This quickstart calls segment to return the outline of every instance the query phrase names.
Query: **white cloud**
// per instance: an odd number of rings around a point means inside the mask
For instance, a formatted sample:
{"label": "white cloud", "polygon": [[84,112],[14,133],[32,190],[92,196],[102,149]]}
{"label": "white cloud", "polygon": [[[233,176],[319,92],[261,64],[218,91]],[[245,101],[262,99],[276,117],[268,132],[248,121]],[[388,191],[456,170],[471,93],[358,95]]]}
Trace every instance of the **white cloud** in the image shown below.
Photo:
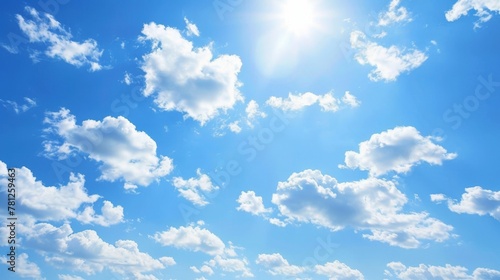
{"label": "white cloud", "polygon": [[81,43],[72,40],[72,34],[63,27],[52,15],[45,13],[41,14],[31,7],[26,7],[26,11],[31,15],[32,19],[26,19],[22,16],[18,14],[16,17],[20,28],[28,38],[31,43],[41,43],[47,46],[45,53],[48,57],[61,59],[68,63],[77,67],[85,65],[89,66],[90,71],[102,70],[102,67],[99,63],[99,59],[102,55],[102,51],[98,49],[96,40],[88,39]]}
{"label": "white cloud", "polygon": [[252,277],[254,276],[248,266],[248,262],[246,259],[230,258],[225,258],[218,255],[208,262],[209,266],[221,268],[220,269],[225,272],[240,273],[241,273],[241,277]]}
{"label": "white cloud", "polygon": [[[276,108],[280,109],[284,111],[297,111],[315,104],[319,105],[322,111],[331,112],[335,112],[339,110],[342,103],[346,104],[350,107],[355,107],[359,104],[354,96],[346,92],[346,95],[340,100],[334,97],[332,93],[330,92],[323,95],[317,95],[311,92],[302,93],[296,94],[289,93],[288,97],[286,98],[271,96],[266,102],[267,105]],[[355,106],[353,104],[358,104]]]}
{"label": "white cloud", "polygon": [[480,27],[482,23],[489,21],[493,17],[492,13],[500,13],[500,2],[496,0],[458,0],[453,6],[451,10],[447,11],[445,15],[446,19],[451,22],[457,20],[461,17],[467,15],[470,10],[476,10],[475,16],[479,17],[478,21],[474,24],[476,28]]}
{"label": "white cloud", "polygon": [[483,268],[476,268],[472,274],[468,274],[468,269],[460,266],[452,266],[447,263],[444,267],[440,266],[430,266],[422,264],[416,267],[407,267],[403,264],[399,262],[392,262],[386,265],[390,269],[385,271],[386,276],[391,276],[394,278],[405,280],[420,279],[431,279],[454,280],[476,280],[499,279],[500,275],[500,271]]}
{"label": "white cloud", "polygon": [[[18,211],[28,215],[39,221],[59,221],[72,219],[76,219],[83,223],[92,223],[107,226],[123,222],[123,206],[118,206],[114,207],[112,203],[105,200],[102,209],[102,215],[96,215],[92,205],[88,205],[96,202],[100,197],[99,195],[89,195],[85,187],[85,180],[83,175],[79,174],[75,175],[71,173],[68,184],[59,187],[51,186],[44,186],[43,182],[36,179],[31,171],[25,167],[15,169],[18,175],[16,179],[18,185],[24,186],[19,191],[19,195],[17,199],[18,207]],[[0,184],[7,187],[7,174],[0,174]],[[0,169],[6,169],[6,164],[0,161]],[[83,212],[78,211],[87,204]],[[7,192],[3,188],[2,192]]]}
{"label": "white cloud", "polygon": [[290,265],[287,260],[282,257],[278,252],[273,254],[259,254],[256,261],[256,264],[261,265],[267,269],[269,273],[273,275],[292,276],[296,276],[306,271],[306,268],[294,265]]}
{"label": "white cloud", "polygon": [[242,191],[237,201],[240,205],[237,208],[237,210],[247,212],[252,214],[253,215],[264,215],[273,211],[269,208],[265,208],[263,202],[262,197],[256,195],[254,191],[250,191],[246,192]]}
{"label": "white cloud", "polygon": [[[38,280],[42,280],[46,279],[41,276],[41,271],[37,264],[33,263],[28,260],[29,256],[25,253],[22,253],[17,256],[16,263],[15,272],[13,272],[23,278],[30,278]],[[7,262],[7,258],[3,256],[0,256],[0,259],[2,263],[6,264]],[[13,273],[9,271],[8,273]],[[3,269],[7,270],[7,268]]]}
{"label": "white cloud", "polygon": [[434,202],[448,201],[448,206],[450,210],[457,213],[461,213],[483,215],[489,215],[499,221],[500,221],[500,191],[492,191],[476,186],[477,187],[466,188],[464,194],[462,194],[461,201],[457,202],[451,199],[448,199],[444,194],[432,194],[430,199]]}
{"label": "white cloud", "polygon": [[59,280],[83,280],[85,279],[79,276],[69,275],[65,274],[61,274],[59,275],[58,276]]}
{"label": "white cloud", "polygon": [[241,132],[242,130],[242,129],[239,124],[239,121],[235,121],[229,124],[229,126],[230,131],[232,131],[232,132],[237,134]]}
{"label": "white cloud", "polygon": [[450,160],[458,156],[454,153],[449,153],[441,146],[434,143],[433,140],[439,140],[430,136],[424,137],[413,127],[408,127],[397,127],[378,134],[373,134],[370,139],[359,144],[359,152],[349,151],[345,152],[345,165],[350,168],[358,168],[362,170],[368,170],[372,176],[378,176],[383,175],[391,171],[398,173],[406,173],[414,166],[424,162],[434,165],[441,165],[444,160]]}
{"label": "white cloud", "polygon": [[131,73],[125,72],[124,78],[123,81],[126,85],[130,85],[132,82],[132,78],[130,74]]}
{"label": "white cloud", "polygon": [[170,257],[160,257],[159,260],[166,266],[172,266],[176,265],[176,262],[174,258]]}
{"label": "white cloud", "polygon": [[287,181],[278,183],[277,191],[272,195],[272,202],[278,207],[280,214],[286,218],[286,223],[309,223],[327,228],[333,231],[341,230],[348,226],[361,231],[369,230],[371,234],[362,234],[365,238],[378,241],[405,248],[416,248],[421,246],[422,241],[427,240],[441,242],[448,239],[453,228],[436,219],[432,218],[426,213],[403,213],[403,208],[409,199],[397,189],[394,182],[373,178],[354,182],[338,183],[336,179],[327,175],[323,175],[319,170],[306,170],[301,172],[292,174]]}
{"label": "white cloud", "polygon": [[25,97],[24,98],[25,103],[21,105],[14,101],[8,100],[4,100],[0,99],[0,101],[3,105],[3,106],[7,108],[9,107],[13,109],[11,110],[14,110],[16,114],[23,113],[31,109],[32,108],[37,106],[37,104],[35,100],[31,98]]}
{"label": "white cloud", "polygon": [[197,252],[202,252],[212,256],[219,255],[224,255],[227,250],[223,241],[217,236],[208,230],[197,227],[190,226],[184,227],[182,226],[178,228],[170,227],[169,230],[162,232],[157,232],[152,238],[157,242],[164,246],[172,246],[176,248]]}
{"label": "white cloud", "polygon": [[189,268],[194,272],[197,273],[205,273],[209,275],[213,275],[214,273],[213,269],[209,266],[207,265],[203,265],[203,266],[199,268],[199,269],[193,266]]}
{"label": "white cloud", "polygon": [[408,72],[422,65],[428,58],[426,54],[416,49],[405,50],[393,45],[388,48],[382,46],[368,40],[365,34],[359,31],[353,31],[350,37],[351,47],[357,50],[356,59],[362,66],[367,64],[376,68],[370,72],[369,77],[371,81],[395,81],[401,73]]}
{"label": "white cloud", "polygon": [[175,188],[179,191],[180,195],[194,204],[200,206],[204,206],[210,203],[207,200],[207,196],[220,188],[217,186],[213,185],[209,176],[202,173],[199,167],[196,172],[199,178],[191,178],[185,181],[182,177],[177,177],[173,178],[173,184]]}
{"label": "white cloud", "polygon": [[399,3],[400,5],[400,0],[392,0],[388,7],[388,10],[384,13],[380,14],[378,24],[381,26],[386,26],[394,23],[403,22],[409,22],[413,20],[405,7],[398,7]]}
{"label": "white cloud", "polygon": [[250,100],[252,101],[249,101],[245,110],[245,111],[247,115],[248,124],[251,126],[253,120],[254,120],[259,117],[261,118],[265,118],[267,115],[259,109],[259,104],[254,100]]}
{"label": "white cloud", "polygon": [[233,108],[236,102],[244,100],[238,88],[242,85],[238,80],[238,74],[242,65],[240,58],[234,55],[221,55],[214,59],[211,49],[211,45],[194,49],[192,42],[185,39],[177,29],[153,23],[143,26],[141,41],[152,41],[152,52],[144,55],[142,69],[145,73],[146,87],[144,91],[145,96],[155,95],[155,102],[159,108],[168,111],[174,110],[185,113],[185,118],[190,117],[199,122],[203,125],[221,112]]}
{"label": "white cloud", "polygon": [[351,268],[345,264],[335,260],[334,262],[330,262],[323,265],[315,265],[315,271],[317,274],[326,276],[330,278],[330,280],[364,280],[363,274],[358,270]]}
{"label": "white cloud", "polygon": [[114,244],[110,244],[102,240],[94,230],[87,230],[74,233],[69,224],[65,224],[59,228],[49,224],[43,223],[28,226],[29,230],[25,230],[26,244],[31,247],[42,251],[46,261],[47,262],[57,267],[62,267],[90,275],[101,272],[106,268],[115,273],[122,275],[124,279],[140,279],[148,277],[152,280],[157,278],[150,274],[143,274],[166,268],[160,259],[155,259],[146,253],[140,252],[137,243],[131,240],[118,240]]}
{"label": "white cloud", "polygon": [[354,108],[354,107],[358,107],[361,103],[357,98],[348,91],[347,90],[342,98],[342,102],[347,105]]}
{"label": "white cloud", "polygon": [[62,159],[74,152],[79,152],[88,154],[90,158],[98,162],[102,163],[99,168],[101,172],[100,180],[110,181],[123,180],[125,188],[132,189],[138,186],[148,186],[152,181],[157,180],[169,174],[173,168],[172,160],[165,156],[158,157],[156,153],[157,143],[143,131],[137,131],[135,126],[127,119],[121,116],[117,118],[108,116],[101,121],[89,120],[83,121],[81,126],[76,124],[75,116],[71,115],[69,110],[63,108],[58,112],[47,113],[44,123],[48,124],[49,128],[44,131],[51,132],[63,139],[61,144],[56,141],[45,141],[45,155],[58,157]]}
{"label": "white cloud", "polygon": [[186,31],[188,36],[194,36],[198,37],[200,36],[200,32],[198,28],[195,24],[191,22],[185,17],[184,16],[184,20],[186,25]]}
{"label": "white cloud", "polygon": [[123,222],[123,206],[115,206],[109,201],[105,201],[101,209],[102,215],[96,215],[93,207],[89,206],[85,208],[83,212],[79,213],[76,219],[81,222],[85,224],[95,224],[103,226],[108,226],[119,223]]}

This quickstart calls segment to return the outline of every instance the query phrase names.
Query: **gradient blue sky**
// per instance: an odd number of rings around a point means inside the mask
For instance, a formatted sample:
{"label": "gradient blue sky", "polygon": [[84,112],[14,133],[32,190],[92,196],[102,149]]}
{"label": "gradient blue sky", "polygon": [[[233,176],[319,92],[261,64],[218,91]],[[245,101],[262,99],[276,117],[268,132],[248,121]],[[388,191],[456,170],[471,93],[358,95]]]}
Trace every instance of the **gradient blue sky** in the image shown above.
{"label": "gradient blue sky", "polygon": [[0,218],[7,224],[8,168],[16,168],[16,273],[8,272],[8,227],[0,228],[1,279],[240,279],[500,279],[500,182],[497,176],[500,106],[499,2],[495,0],[399,1],[328,1],[324,0],[250,1],[94,1],[46,0],[32,2],[8,0],[2,5],[0,31],[1,90],[0,107],[2,139],[0,147]]}

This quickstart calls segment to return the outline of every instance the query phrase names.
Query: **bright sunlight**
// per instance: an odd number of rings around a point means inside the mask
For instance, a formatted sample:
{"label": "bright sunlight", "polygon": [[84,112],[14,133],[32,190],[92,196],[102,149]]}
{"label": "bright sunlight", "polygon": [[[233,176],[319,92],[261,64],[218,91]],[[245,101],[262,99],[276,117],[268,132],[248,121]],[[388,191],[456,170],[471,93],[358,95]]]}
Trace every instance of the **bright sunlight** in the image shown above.
{"label": "bright sunlight", "polygon": [[318,17],[318,13],[314,5],[314,1],[306,0],[288,0],[283,3],[281,7],[279,17],[283,25],[287,32],[291,33],[297,36],[302,36],[308,33],[308,31],[316,25]]}

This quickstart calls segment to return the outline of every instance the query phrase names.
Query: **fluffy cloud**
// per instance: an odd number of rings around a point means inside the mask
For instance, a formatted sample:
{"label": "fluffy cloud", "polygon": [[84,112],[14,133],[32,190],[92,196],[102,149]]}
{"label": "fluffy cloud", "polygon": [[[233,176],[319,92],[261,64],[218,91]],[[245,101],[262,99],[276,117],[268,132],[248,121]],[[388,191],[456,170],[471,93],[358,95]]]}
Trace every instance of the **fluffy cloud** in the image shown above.
{"label": "fluffy cloud", "polygon": [[207,195],[219,189],[218,186],[213,185],[209,176],[202,173],[200,169],[197,169],[198,178],[191,178],[187,180],[176,176],[173,180],[173,184],[175,188],[179,191],[180,195],[194,204],[200,206],[204,206],[209,204],[206,195]]}
{"label": "fluffy cloud", "polygon": [[[31,7],[26,7],[26,11],[31,15],[32,19],[26,19],[20,15],[16,15],[19,27],[28,38],[31,43],[40,43],[46,45],[45,55],[52,58],[58,58],[68,63],[77,67],[88,65],[91,71],[96,71],[103,68],[99,63],[99,59],[103,53],[98,49],[96,40],[88,39],[81,43],[72,40],[72,34],[63,27],[52,15],[45,13],[41,14]],[[16,51],[6,47],[11,53]]]}
{"label": "fluffy cloud", "polygon": [[361,103],[357,98],[348,91],[347,90],[342,98],[342,102],[347,105],[351,107],[358,107]]}
{"label": "fluffy cloud", "polygon": [[475,28],[480,27],[482,23],[489,21],[492,17],[492,13],[500,13],[500,2],[493,0],[458,0],[453,6],[451,10],[447,11],[445,15],[446,19],[451,22],[457,20],[461,17],[467,15],[470,10],[476,10],[475,16],[479,17],[478,21],[475,24]]}
{"label": "fluffy cloud", "polygon": [[102,215],[96,215],[93,207],[88,206],[77,216],[77,220],[85,224],[95,224],[103,226],[107,226],[119,223],[123,221],[123,206],[115,206],[109,201],[105,201],[101,209]]}
{"label": "fluffy cloud", "polygon": [[464,194],[462,194],[461,201],[457,202],[451,199],[449,199],[443,194],[431,194],[431,200],[435,202],[447,201],[450,210],[457,213],[461,213],[483,215],[489,215],[499,221],[500,221],[500,191],[497,192],[489,190],[476,186],[477,187],[466,188]]}
{"label": "fluffy cloud", "polygon": [[214,273],[213,269],[209,266],[208,265],[204,265],[199,268],[199,269],[193,266],[189,268],[194,272],[197,273],[205,273],[209,275],[213,275]]}
{"label": "fluffy cloud", "polygon": [[174,110],[185,113],[185,118],[190,117],[199,122],[203,125],[221,112],[233,108],[236,102],[244,100],[239,90],[240,84],[238,76],[242,63],[239,57],[234,55],[222,55],[214,59],[211,49],[211,45],[194,49],[192,43],[184,38],[179,30],[154,23],[144,25],[140,41],[152,41],[152,49],[151,53],[144,55],[142,69],[145,73],[146,87],[144,91],[145,96],[155,95],[155,102],[159,108],[168,111]]}
{"label": "fluffy cloud", "polygon": [[208,262],[209,265],[213,267],[219,267],[222,271],[226,272],[239,273],[241,277],[252,277],[254,276],[248,266],[248,261],[245,259],[232,258],[228,258],[222,257],[218,255]]}
{"label": "fluffy cloud", "polygon": [[272,197],[272,201],[278,208],[281,216],[286,217],[286,223],[309,223],[327,228],[333,231],[341,230],[348,226],[358,230],[369,230],[371,234],[362,234],[365,238],[386,243],[404,248],[416,248],[421,246],[422,241],[427,240],[441,242],[449,238],[453,228],[436,219],[432,218],[426,213],[402,213],[403,207],[408,201],[405,195],[398,190],[394,182],[373,178],[354,182],[338,183],[336,179],[328,175],[323,175],[319,170],[307,170],[292,174],[287,181],[278,183],[277,191]]}
{"label": "fluffy cloud", "polygon": [[381,26],[386,26],[394,23],[403,22],[409,22],[412,20],[410,16],[410,15],[405,7],[398,7],[400,3],[400,0],[392,0],[390,4],[389,5],[388,10],[384,13],[380,14],[378,24]]}
{"label": "fluffy cloud", "polygon": [[259,254],[256,261],[256,264],[261,265],[267,269],[269,273],[273,275],[292,276],[296,276],[306,271],[306,268],[293,265],[290,265],[287,260],[282,257],[278,252],[273,254]]}
{"label": "fluffy cloud", "polygon": [[[123,222],[123,208],[119,206],[114,207],[112,203],[108,201],[104,201],[104,205],[102,209],[102,215],[96,215],[92,205],[88,205],[94,203],[101,197],[98,195],[89,195],[85,187],[85,180],[83,175],[77,174],[78,175],[71,174],[67,184],[59,187],[51,186],[44,186],[43,182],[36,179],[31,171],[25,167],[15,169],[17,174],[16,179],[17,185],[24,186],[18,192],[17,205],[18,203],[18,211],[28,215],[39,221],[59,221],[72,219],[76,219],[84,223],[95,223],[103,226],[107,226]],[[7,168],[5,163],[0,160],[0,185],[7,186]],[[87,204],[86,208],[82,212],[78,211]],[[1,191],[7,192],[4,186]]]}
{"label": "fluffy cloud", "polygon": [[[356,99],[353,95],[347,92],[341,100],[335,98],[332,93],[327,93],[323,95],[317,95],[311,92],[302,93],[296,94],[289,93],[288,97],[286,98],[271,96],[266,102],[267,105],[276,108],[280,109],[284,111],[297,111],[315,104],[319,105],[322,111],[330,112],[334,112],[338,111],[342,103],[346,104],[351,107],[355,107],[359,104]],[[357,104],[354,106],[352,105]]]}
{"label": "fluffy cloud", "polygon": [[323,265],[316,265],[315,270],[317,274],[326,276],[330,278],[330,280],[364,280],[363,274],[358,270],[353,269],[348,266],[347,265],[336,260],[337,261],[327,263]]}
{"label": "fluffy cloud", "polygon": [[170,227],[169,230],[162,232],[157,232],[152,238],[157,242],[164,246],[172,246],[181,249],[197,252],[202,252],[212,256],[223,255],[228,251],[223,241],[217,236],[208,230],[197,227],[190,226],[184,227],[182,226],[178,228]]}
{"label": "fluffy cloud", "polygon": [[108,116],[101,121],[89,120],[83,121],[81,126],[76,124],[75,116],[71,115],[69,110],[63,108],[58,112],[47,113],[44,123],[50,125],[46,132],[55,134],[62,139],[62,143],[55,141],[45,141],[45,151],[48,156],[54,156],[62,159],[75,152],[87,153],[91,159],[101,163],[100,169],[102,173],[99,179],[113,182],[117,180],[123,180],[127,189],[133,189],[139,186],[148,186],[152,181],[157,180],[169,174],[173,168],[172,160],[165,156],[158,157],[156,153],[157,143],[144,132],[137,131],[135,126],[127,119],[121,116],[117,118]]}
{"label": "fluffy cloud", "polygon": [[439,140],[430,136],[424,137],[413,127],[397,127],[378,134],[373,134],[370,139],[359,144],[359,152],[349,151],[345,152],[345,165],[350,168],[358,168],[362,170],[368,170],[372,176],[380,176],[392,171],[399,173],[406,173],[414,166],[424,162],[435,165],[441,165],[444,160],[450,160],[458,156],[454,153],[449,153],[442,147],[434,143],[433,140]]}
{"label": "fluffy cloud", "polygon": [[419,279],[465,280],[478,280],[499,279],[500,275],[500,271],[483,268],[476,268],[472,274],[468,274],[468,270],[464,267],[456,266],[452,266],[447,263],[445,267],[439,266],[430,266],[422,264],[416,267],[407,267],[403,264],[399,262],[392,262],[386,265],[389,269],[385,271],[385,275],[395,278],[404,280]]}
{"label": "fluffy cloud", "polygon": [[388,48],[382,46],[368,40],[365,34],[360,31],[355,31],[351,33],[350,39],[351,47],[357,50],[355,58],[362,66],[367,64],[376,68],[370,72],[369,77],[371,81],[395,81],[401,73],[408,72],[422,65],[428,58],[426,54],[416,49],[403,50],[398,47],[393,45]]}
{"label": "fluffy cloud", "polygon": [[257,197],[254,191],[243,192],[243,190],[237,200],[237,201],[240,205],[237,208],[237,210],[247,212],[252,214],[253,215],[264,215],[273,211],[269,208],[265,208],[263,202],[262,197],[258,196]]}
{"label": "fluffy cloud", "polygon": [[251,125],[253,120],[259,117],[264,118],[267,116],[264,112],[260,111],[259,106],[259,104],[254,100],[250,100],[252,101],[249,101],[245,110],[245,111],[247,115],[248,124]]}
{"label": "fluffy cloud", "polygon": [[24,99],[25,103],[21,105],[14,101],[8,100],[4,100],[0,99],[0,101],[3,105],[5,107],[9,107],[13,109],[16,114],[23,113],[29,110],[37,105],[35,100],[27,97],[24,97]]}
{"label": "fluffy cloud", "polygon": [[166,267],[160,259],[155,259],[146,253],[140,252],[136,242],[129,240],[117,240],[114,245],[102,240],[95,231],[90,230],[74,233],[72,229],[68,224],[58,227],[44,223],[29,225],[29,230],[25,230],[24,235],[26,239],[26,245],[42,251],[46,261],[56,266],[70,269],[91,275],[103,271],[105,267],[113,272],[121,275],[125,279],[141,279],[148,277],[151,279],[157,279],[153,275],[144,273],[149,273]]}
{"label": "fluffy cloud", "polygon": [[[20,277],[25,278],[29,278],[39,280],[44,280],[41,275],[41,271],[37,264],[33,263],[28,260],[29,256],[25,253],[22,253],[17,256],[16,263],[16,268],[15,273],[19,275]],[[3,263],[7,263],[7,258],[1,255],[0,259]],[[6,267],[5,270],[7,270]]]}

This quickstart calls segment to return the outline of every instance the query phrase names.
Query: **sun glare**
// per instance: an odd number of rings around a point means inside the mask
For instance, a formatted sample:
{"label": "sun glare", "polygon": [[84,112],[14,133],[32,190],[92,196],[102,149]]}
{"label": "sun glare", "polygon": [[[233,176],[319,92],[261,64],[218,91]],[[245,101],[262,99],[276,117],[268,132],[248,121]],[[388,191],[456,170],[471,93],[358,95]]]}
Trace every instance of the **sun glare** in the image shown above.
{"label": "sun glare", "polygon": [[284,2],[282,8],[281,6],[280,19],[284,27],[288,32],[298,36],[306,35],[310,29],[313,28],[316,23],[317,17],[317,12],[312,0],[289,0]]}

